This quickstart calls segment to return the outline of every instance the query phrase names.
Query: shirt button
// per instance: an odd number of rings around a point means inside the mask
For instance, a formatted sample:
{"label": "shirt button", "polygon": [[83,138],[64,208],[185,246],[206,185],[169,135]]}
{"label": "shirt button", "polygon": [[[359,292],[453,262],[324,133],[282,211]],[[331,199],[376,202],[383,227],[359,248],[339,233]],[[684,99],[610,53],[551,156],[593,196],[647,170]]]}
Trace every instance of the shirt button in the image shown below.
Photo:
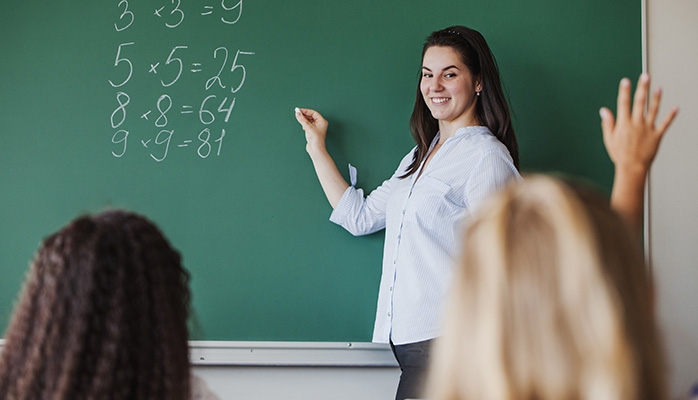
{"label": "shirt button", "polygon": [[392,286],[391,288],[390,286],[389,291],[392,292],[393,290]]}
{"label": "shirt button", "polygon": [[391,314],[389,311],[387,315],[388,315],[389,318],[391,315]]}

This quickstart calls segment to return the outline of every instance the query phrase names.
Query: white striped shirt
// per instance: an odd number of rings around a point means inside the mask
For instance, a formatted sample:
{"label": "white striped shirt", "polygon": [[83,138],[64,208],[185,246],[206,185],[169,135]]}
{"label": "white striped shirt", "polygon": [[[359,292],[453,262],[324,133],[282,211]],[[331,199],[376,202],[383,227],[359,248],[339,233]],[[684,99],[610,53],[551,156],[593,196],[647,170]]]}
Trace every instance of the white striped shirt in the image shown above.
{"label": "white striped shirt", "polygon": [[[450,286],[454,262],[460,248],[463,219],[488,195],[504,185],[513,177],[520,178],[507,149],[485,126],[460,128],[453,137],[446,140],[421,174],[421,169],[407,178],[400,179],[412,162],[415,149],[405,156],[394,174],[365,198],[363,190],[354,188],[355,181],[345,192],[329,219],[355,235],[365,235],[386,228],[382,271],[373,337],[374,342],[386,343],[390,340],[397,345],[432,339],[438,336],[440,329],[441,308],[447,291]],[[430,152],[439,139],[438,134],[431,145]]]}

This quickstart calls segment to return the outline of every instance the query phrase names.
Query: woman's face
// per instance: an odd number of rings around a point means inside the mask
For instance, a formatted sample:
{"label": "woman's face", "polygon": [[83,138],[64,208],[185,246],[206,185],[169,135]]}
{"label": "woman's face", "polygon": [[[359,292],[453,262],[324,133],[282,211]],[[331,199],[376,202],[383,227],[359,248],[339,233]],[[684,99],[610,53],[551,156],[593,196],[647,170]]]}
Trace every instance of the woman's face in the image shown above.
{"label": "woman's face", "polygon": [[422,75],[420,83],[420,89],[424,100],[435,119],[439,120],[439,125],[443,130],[445,124],[456,124],[455,128],[479,124],[475,115],[476,95],[481,89],[480,84],[473,79],[468,68],[462,61],[457,52],[450,47],[440,46],[432,46],[426,50],[423,60]]}

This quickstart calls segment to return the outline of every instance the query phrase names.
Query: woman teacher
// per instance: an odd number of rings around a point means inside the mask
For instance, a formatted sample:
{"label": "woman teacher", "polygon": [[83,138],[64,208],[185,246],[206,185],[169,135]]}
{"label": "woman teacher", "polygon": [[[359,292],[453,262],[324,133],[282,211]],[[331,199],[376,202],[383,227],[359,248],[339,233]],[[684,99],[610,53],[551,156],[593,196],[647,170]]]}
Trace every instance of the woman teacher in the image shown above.
{"label": "woman teacher", "polygon": [[296,118],[305,132],[307,142],[306,149],[311,158],[320,183],[333,209],[330,219],[355,235],[364,235],[386,229],[381,281],[373,337],[374,342],[390,343],[402,371],[396,399],[420,397],[431,341],[439,335],[442,303],[451,282],[454,264],[460,250],[462,223],[481,201],[513,178],[518,178],[518,150],[508,105],[503,94],[496,62],[483,36],[477,31],[461,26],[454,26],[431,33],[423,47],[421,72],[410,127],[417,146],[402,159],[393,175],[368,195],[345,181],[328,152],[325,143],[328,123],[318,111],[305,108],[296,110]]}

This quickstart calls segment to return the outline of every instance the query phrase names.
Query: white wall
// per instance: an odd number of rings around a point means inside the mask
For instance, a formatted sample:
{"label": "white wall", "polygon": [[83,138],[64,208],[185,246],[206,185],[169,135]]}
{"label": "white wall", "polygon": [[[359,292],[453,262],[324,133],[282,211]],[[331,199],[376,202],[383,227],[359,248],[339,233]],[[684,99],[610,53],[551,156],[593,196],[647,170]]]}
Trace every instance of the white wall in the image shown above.
{"label": "white wall", "polygon": [[647,0],[648,70],[652,76],[653,84],[660,85],[664,90],[663,109],[665,113],[673,104],[680,107],[679,115],[664,140],[650,176],[649,204],[650,208],[650,241],[651,259],[658,290],[658,310],[670,359],[671,386],[675,395],[684,394],[693,382],[698,381],[698,158],[698,46],[698,0]]}

